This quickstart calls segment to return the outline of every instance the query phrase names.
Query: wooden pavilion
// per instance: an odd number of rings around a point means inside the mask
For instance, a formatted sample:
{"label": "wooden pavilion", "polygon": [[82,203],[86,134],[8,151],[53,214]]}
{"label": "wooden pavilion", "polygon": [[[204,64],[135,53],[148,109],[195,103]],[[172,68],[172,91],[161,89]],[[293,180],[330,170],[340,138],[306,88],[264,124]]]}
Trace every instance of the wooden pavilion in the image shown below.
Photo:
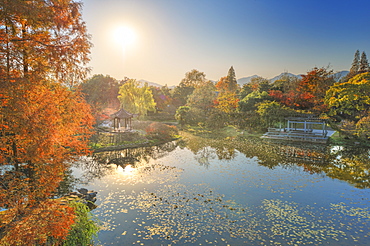
{"label": "wooden pavilion", "polygon": [[123,131],[132,130],[132,119],[134,115],[121,108],[120,110],[110,116],[113,120],[113,130],[119,132]]}
{"label": "wooden pavilion", "polygon": [[312,115],[302,115],[297,117],[291,117],[285,118],[286,122],[286,128],[268,128],[268,132],[267,132],[261,137],[266,138],[284,140],[305,142],[309,142],[326,143],[328,139],[328,132],[326,126],[326,121]]}

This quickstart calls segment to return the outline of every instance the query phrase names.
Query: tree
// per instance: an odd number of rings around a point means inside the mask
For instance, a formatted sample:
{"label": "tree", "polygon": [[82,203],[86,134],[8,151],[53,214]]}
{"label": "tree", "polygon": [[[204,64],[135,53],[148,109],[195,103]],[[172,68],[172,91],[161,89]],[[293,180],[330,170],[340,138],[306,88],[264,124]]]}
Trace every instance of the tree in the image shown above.
{"label": "tree", "polygon": [[238,102],[239,104],[240,111],[244,112],[249,111],[255,111],[257,108],[257,104],[267,100],[270,100],[270,98],[269,94],[265,91],[261,92],[257,91],[253,91],[253,92],[244,97],[243,99]]}
{"label": "tree", "polygon": [[186,105],[190,107],[191,108],[197,108],[203,112],[203,116],[206,117],[208,112],[213,108],[215,99],[216,99],[216,93],[214,84],[210,81],[208,81],[205,85],[197,87],[194,91],[188,98],[187,103]]}
{"label": "tree", "polygon": [[205,73],[199,71],[195,69],[194,69],[185,74],[185,78],[180,82],[180,86],[190,87],[195,88],[202,86],[207,82]]}
{"label": "tree", "polygon": [[185,77],[175,89],[174,88],[173,98],[176,98],[178,106],[182,106],[186,104],[189,95],[191,95],[195,89],[196,88],[205,85],[207,82],[205,73],[199,71],[195,69],[194,69],[184,75],[186,76]]}
{"label": "tree", "polygon": [[107,75],[106,76],[99,74],[100,75],[95,75],[89,79],[81,85],[82,91],[85,95],[86,100],[89,104],[101,109],[105,107],[111,106],[116,107],[114,106],[119,106],[119,102],[117,98],[119,88],[119,84],[117,80]]}
{"label": "tree", "polygon": [[253,91],[259,90],[257,91],[262,92],[264,91],[268,92],[268,91],[271,87],[270,83],[268,82],[270,81],[265,78],[261,77],[257,76],[259,77],[256,77],[252,78],[250,83],[249,84],[251,87]]}
{"label": "tree", "polygon": [[361,138],[368,139],[366,140],[370,139],[370,115],[368,112],[368,116],[366,116],[362,117],[357,123],[356,126],[356,135]]}
{"label": "tree", "polygon": [[150,88],[147,83],[142,87],[139,82],[133,79],[130,79],[122,85],[119,89],[119,94],[118,98],[121,104],[120,106],[131,113],[138,114],[144,116],[146,115],[148,111],[155,111],[156,104],[154,100],[152,92]]}
{"label": "tree", "polygon": [[[63,177],[63,173],[68,166],[67,161],[72,160],[74,156],[89,154],[87,145],[91,132],[92,119],[88,106],[80,93],[71,91],[59,84],[55,83],[48,86],[42,85],[33,85],[29,87],[23,85],[12,90],[8,90],[9,94],[16,93],[22,96],[21,101],[17,98],[9,98],[1,112],[2,123],[0,136],[1,148],[0,154],[3,165],[14,165],[14,170],[1,174],[2,185],[0,189],[0,206],[9,208],[9,215],[12,214],[13,218],[5,227],[4,241],[23,240],[13,237],[15,229],[19,230],[20,235],[24,235],[25,229],[28,236],[41,241],[46,240],[48,228],[54,230],[55,234],[49,234],[53,236],[64,238],[68,232],[70,211],[56,205],[49,206],[48,198],[54,193]],[[65,226],[66,230],[55,230],[50,227],[54,221],[50,218],[49,223],[37,223],[32,227],[22,227],[32,218],[42,218],[33,216],[39,212],[55,216],[66,211],[65,217],[67,224],[60,223]],[[55,209],[54,213],[47,208]],[[33,240],[27,239],[31,245]]]}
{"label": "tree", "polygon": [[79,91],[73,86],[83,80],[88,71],[86,67],[91,44],[84,23],[81,18],[81,4],[71,0],[39,1],[0,1],[0,154],[1,169],[5,166],[13,166],[12,170],[1,170],[0,175],[0,207],[6,207],[0,238],[0,245],[31,245],[44,244],[49,237],[59,242],[65,238],[75,219],[74,210],[67,206],[63,206],[49,199],[54,193],[70,161],[77,156],[89,153],[87,144],[93,121],[89,107]]}
{"label": "tree", "polygon": [[350,74],[355,75],[358,73],[360,66],[360,54],[359,50],[356,50],[355,55],[354,53],[354,57],[350,70]]}
{"label": "tree", "polygon": [[90,104],[94,112],[96,120],[100,118],[103,110],[107,107],[118,108],[120,103],[119,104],[118,95],[119,85],[118,81],[113,78],[109,76],[105,76],[101,74],[95,75],[91,78],[81,85],[82,91],[84,93],[86,101]]}
{"label": "tree", "polygon": [[263,102],[258,104],[257,111],[261,118],[261,122],[264,126],[268,127],[270,126],[274,126],[275,124],[283,122],[285,117],[287,117],[293,114],[294,110],[288,108],[275,101],[265,101]]}
{"label": "tree", "polygon": [[288,93],[288,92],[293,90],[296,91],[300,81],[298,78],[287,73],[285,73],[281,75],[279,79],[274,81],[271,85],[270,90],[277,90],[282,92],[283,93]]}
{"label": "tree", "polygon": [[72,86],[82,81],[85,77],[88,71],[86,65],[89,60],[89,52],[91,46],[90,37],[87,33],[85,24],[82,20],[81,9],[81,3],[70,0],[40,1],[7,1],[5,0],[0,2],[2,10],[0,16],[0,36],[2,37],[0,45],[0,52],[2,59],[1,65],[5,73],[8,77],[13,76],[19,76],[27,77],[35,76],[39,78],[47,76],[54,79],[66,85]]}
{"label": "tree", "polygon": [[361,57],[359,64],[359,68],[358,72],[360,73],[369,72],[369,64],[367,59],[366,54],[365,52],[362,52]]}
{"label": "tree", "polygon": [[173,100],[170,89],[166,86],[159,87],[151,86],[150,87],[150,88],[152,92],[154,100],[156,104],[156,111],[159,112],[167,111],[167,112],[171,111],[170,108],[171,105],[172,107]]}
{"label": "tree", "polygon": [[[327,70],[327,68],[319,68],[315,67],[305,75],[301,75],[302,77],[297,89],[300,94],[298,99],[297,104],[301,106],[301,109],[308,109],[313,111],[319,113],[325,112],[326,109],[324,103],[324,99],[327,91],[335,82],[333,75],[332,70]],[[302,106],[307,105],[306,108]]]}
{"label": "tree", "polygon": [[237,91],[238,87],[238,86],[235,73],[233,66],[231,66],[228,72],[227,78],[228,84],[228,91],[236,93],[235,92]]}
{"label": "tree", "polygon": [[180,106],[177,110],[175,116],[176,120],[178,121],[181,126],[185,126],[184,125],[189,123],[189,115],[190,107],[186,106]]}
{"label": "tree", "polygon": [[238,102],[240,101],[236,94],[235,93],[227,92],[228,93],[219,94],[215,102],[215,107],[223,112],[228,114],[235,113],[239,106]]}
{"label": "tree", "polygon": [[328,90],[326,94],[325,101],[329,109],[329,116],[338,117],[341,119],[345,119],[356,122],[367,116],[370,108],[370,97],[369,93],[370,89],[370,73],[365,73],[359,74],[354,77],[347,82],[340,83],[336,83]]}
{"label": "tree", "polygon": [[[235,78],[235,73],[231,69],[231,73],[229,69],[229,75],[225,77],[223,77],[217,82],[216,86],[217,90],[221,93],[236,93],[239,88],[239,87]],[[230,68],[232,69],[232,67]]]}

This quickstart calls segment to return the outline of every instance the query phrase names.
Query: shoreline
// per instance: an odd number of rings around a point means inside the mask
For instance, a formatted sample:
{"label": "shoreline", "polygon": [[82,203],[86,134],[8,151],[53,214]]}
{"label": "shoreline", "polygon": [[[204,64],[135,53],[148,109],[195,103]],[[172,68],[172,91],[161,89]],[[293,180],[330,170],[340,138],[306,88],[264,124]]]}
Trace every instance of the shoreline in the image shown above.
{"label": "shoreline", "polygon": [[179,138],[173,138],[169,140],[164,141],[152,142],[148,142],[136,144],[119,145],[103,147],[95,149],[91,149],[93,153],[96,153],[108,151],[117,151],[127,149],[137,148],[144,147],[150,147],[159,145],[174,141],[179,139],[182,137],[177,137]]}

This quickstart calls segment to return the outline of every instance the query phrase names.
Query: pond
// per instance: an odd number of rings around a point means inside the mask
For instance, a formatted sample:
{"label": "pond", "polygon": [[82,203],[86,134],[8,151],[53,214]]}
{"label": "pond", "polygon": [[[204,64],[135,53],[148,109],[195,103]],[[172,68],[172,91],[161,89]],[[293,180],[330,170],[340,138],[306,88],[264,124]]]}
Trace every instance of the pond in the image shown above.
{"label": "pond", "polygon": [[82,159],[73,166],[73,175],[78,180],[77,187],[85,187],[98,192],[97,208],[92,212],[101,220],[102,228],[99,234],[99,240],[102,245],[321,245],[370,245],[370,218],[369,203],[370,171],[369,151],[364,149],[316,145],[306,145],[302,146],[272,143],[266,140],[230,138],[219,140],[211,140],[187,134],[183,139],[160,146],[99,153],[92,157]]}

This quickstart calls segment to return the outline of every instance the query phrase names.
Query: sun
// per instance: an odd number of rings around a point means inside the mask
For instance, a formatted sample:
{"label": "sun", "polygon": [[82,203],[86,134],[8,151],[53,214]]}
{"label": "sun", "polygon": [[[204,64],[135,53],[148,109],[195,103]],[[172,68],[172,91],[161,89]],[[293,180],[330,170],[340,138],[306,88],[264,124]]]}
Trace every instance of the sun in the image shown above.
{"label": "sun", "polygon": [[127,26],[119,26],[114,30],[113,37],[115,42],[120,45],[124,48],[128,48],[126,47],[132,45],[135,43],[136,39],[136,35],[135,30]]}

